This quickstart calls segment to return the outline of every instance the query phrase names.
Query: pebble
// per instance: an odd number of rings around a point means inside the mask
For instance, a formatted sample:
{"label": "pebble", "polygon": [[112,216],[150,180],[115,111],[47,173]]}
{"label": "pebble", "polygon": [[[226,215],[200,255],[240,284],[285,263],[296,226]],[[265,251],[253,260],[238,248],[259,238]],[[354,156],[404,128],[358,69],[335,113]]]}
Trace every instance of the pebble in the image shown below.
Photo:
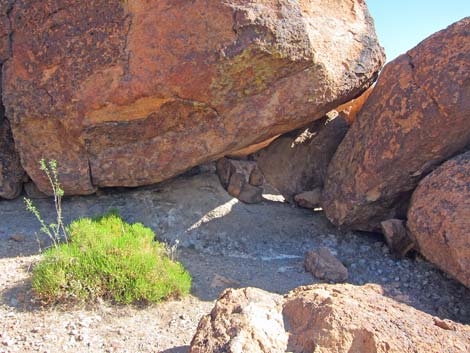
{"label": "pebble", "polygon": [[23,234],[19,233],[17,233],[10,235],[10,239],[15,241],[18,242],[23,242],[26,238],[27,237]]}

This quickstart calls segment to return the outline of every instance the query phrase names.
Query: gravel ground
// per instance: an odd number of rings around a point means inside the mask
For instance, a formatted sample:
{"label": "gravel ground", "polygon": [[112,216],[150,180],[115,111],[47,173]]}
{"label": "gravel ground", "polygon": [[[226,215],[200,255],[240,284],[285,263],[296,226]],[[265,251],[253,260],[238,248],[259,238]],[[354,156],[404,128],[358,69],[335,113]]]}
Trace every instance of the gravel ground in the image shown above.
{"label": "gravel ground", "polygon": [[[183,177],[158,185],[135,189],[112,189],[100,191],[99,195],[67,198],[64,203],[65,217],[67,221],[80,217],[99,214],[115,207],[128,222],[140,222],[154,229],[160,239],[172,245],[179,240],[178,257],[193,275],[193,295],[185,299],[147,307],[114,306],[106,302],[78,307],[63,306],[43,307],[32,297],[29,271],[33,263],[39,259],[37,237],[47,246],[47,239],[37,234],[38,226],[33,216],[26,212],[22,200],[0,201],[0,352],[155,352],[178,353],[186,352],[200,317],[210,311],[214,301],[224,288],[252,286],[282,294],[300,285],[315,283],[319,281],[303,270],[303,256],[306,251],[323,246],[329,248],[349,269],[349,282],[355,284],[376,283],[382,285],[386,295],[436,316],[470,324],[470,291],[416,255],[402,260],[396,260],[391,257],[380,235],[342,232],[331,226],[322,214],[296,208],[282,202],[280,197],[268,194],[265,203],[254,205],[241,204],[228,196],[212,173],[205,173],[193,176]],[[52,200],[35,200],[38,208],[44,217],[50,220],[54,217]]]}

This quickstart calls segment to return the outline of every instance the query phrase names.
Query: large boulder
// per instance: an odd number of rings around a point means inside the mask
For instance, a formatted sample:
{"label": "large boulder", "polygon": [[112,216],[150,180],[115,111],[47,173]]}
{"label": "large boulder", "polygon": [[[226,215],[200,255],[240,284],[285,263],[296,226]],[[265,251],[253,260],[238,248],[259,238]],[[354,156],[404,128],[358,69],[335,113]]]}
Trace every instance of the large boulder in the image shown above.
{"label": "large boulder", "polygon": [[445,163],[422,180],[413,194],[409,211],[407,225],[410,234],[420,252],[430,261],[470,288],[470,151]]}
{"label": "large boulder", "polygon": [[13,33],[11,40],[12,55],[4,67],[4,100],[24,167],[40,190],[48,190],[48,183],[38,168],[38,159],[58,159],[61,182],[67,194],[88,194],[97,187],[142,185],[161,181],[194,166],[294,129],[323,116],[326,112],[358,95],[372,84],[383,63],[384,53],[377,40],[372,20],[363,0],[311,1],[196,0],[192,1],[157,0],[102,0],[94,1],[64,0],[59,3],[27,0],[16,0],[9,14]]}
{"label": "large boulder", "polygon": [[212,312],[201,320],[191,344],[190,353],[278,353],[291,352],[295,353],[308,352],[337,353],[395,353],[466,352],[470,351],[470,327],[446,320],[442,320],[386,297],[382,294],[379,286],[368,285],[361,287],[345,284],[340,285],[316,285],[297,288],[285,297],[252,288],[225,291],[216,303]]}
{"label": "large boulder", "polygon": [[323,198],[323,205],[327,216],[335,225],[363,230],[376,230],[380,228],[380,222],[392,218],[401,218],[405,217],[410,195],[420,180],[436,166],[465,148],[470,142],[470,18],[465,18],[428,38],[413,49],[386,65],[372,93],[339,147],[329,167]]}
{"label": "large boulder", "polygon": [[288,202],[293,202],[295,195],[306,191],[310,191],[323,186],[328,166],[338,146],[344,137],[349,127],[344,114],[341,114],[332,120],[317,120],[306,127],[281,136],[267,147],[256,154],[255,158],[268,183],[280,192]]}

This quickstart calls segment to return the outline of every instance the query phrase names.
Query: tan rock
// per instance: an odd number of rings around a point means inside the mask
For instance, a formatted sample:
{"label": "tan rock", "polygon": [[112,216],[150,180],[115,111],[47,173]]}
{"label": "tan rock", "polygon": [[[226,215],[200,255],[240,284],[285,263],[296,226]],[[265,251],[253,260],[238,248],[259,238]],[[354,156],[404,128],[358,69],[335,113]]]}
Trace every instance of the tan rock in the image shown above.
{"label": "tan rock", "polygon": [[344,137],[349,127],[342,113],[332,120],[325,119],[311,123],[308,127],[283,135],[264,149],[258,152],[255,158],[268,183],[280,192],[288,202],[294,202],[294,195],[323,186],[324,181],[329,163],[341,141]]}
{"label": "tan rock", "polygon": [[415,241],[418,249],[427,259],[458,280],[470,289],[470,151],[446,162],[422,180],[413,194],[408,216],[407,226],[412,237]]}
{"label": "tan rock", "polygon": [[13,4],[10,14],[12,28],[11,57],[4,65],[4,101],[25,170],[41,191],[50,191],[48,183],[37,166],[41,157],[58,160],[61,181],[67,194],[89,194],[98,187],[135,186],[159,182],[204,162],[217,159],[232,152],[302,126],[323,116],[326,112],[358,95],[372,84],[384,61],[383,49],[378,45],[372,20],[363,0],[312,1],[210,0],[181,1],[167,0],[105,0],[89,1],[63,0],[60,4],[26,0],[16,0]]}
{"label": "tan rock", "polygon": [[343,282],[347,281],[348,277],[348,270],[331,252],[328,248],[320,248],[317,250],[309,251],[305,254],[304,265],[305,269],[319,279],[337,283],[338,282]]}
{"label": "tan rock", "polygon": [[290,335],[288,351],[295,352],[349,353],[353,352],[368,353],[400,353],[463,352],[470,350],[470,328],[466,326],[452,323],[453,330],[443,329],[436,324],[432,316],[386,297],[382,295],[380,286],[367,285],[362,287],[344,284],[345,285],[318,285],[298,288],[287,296],[283,309],[283,315],[290,328]]}
{"label": "tan rock", "polygon": [[368,285],[361,287],[346,284],[338,285],[326,285],[322,284],[296,288],[284,298],[258,289],[248,288],[236,290],[229,289],[222,294],[211,313],[202,319],[191,344],[190,353],[276,353],[281,352],[356,353],[457,353],[470,351],[470,327],[446,320],[442,320],[388,298],[383,295],[379,286]]}
{"label": "tan rock", "polygon": [[280,295],[272,294],[256,288],[246,288],[237,290],[229,289],[223,292],[210,314],[201,319],[196,333],[191,343],[190,353],[209,353],[213,352],[238,353],[284,353],[288,340],[288,335],[285,331],[282,313],[282,299]]}
{"label": "tan rock", "polygon": [[436,166],[463,149],[470,141],[470,91],[468,87],[470,67],[470,42],[467,37],[470,27],[470,18],[466,18],[422,41],[418,46],[386,65],[366,104],[343,140],[330,164],[323,197],[323,205],[327,216],[335,225],[362,230],[379,230],[381,221],[393,218],[405,219],[410,195],[420,180]]}
{"label": "tan rock", "polygon": [[304,208],[313,209],[319,207],[321,203],[322,189],[320,188],[316,188],[316,189],[309,191],[303,192],[294,196],[294,199],[297,205]]}
{"label": "tan rock", "polygon": [[232,287],[236,287],[241,286],[239,282],[233,279],[217,274],[216,273],[212,279],[210,286],[213,288],[217,288],[224,287],[222,288]]}

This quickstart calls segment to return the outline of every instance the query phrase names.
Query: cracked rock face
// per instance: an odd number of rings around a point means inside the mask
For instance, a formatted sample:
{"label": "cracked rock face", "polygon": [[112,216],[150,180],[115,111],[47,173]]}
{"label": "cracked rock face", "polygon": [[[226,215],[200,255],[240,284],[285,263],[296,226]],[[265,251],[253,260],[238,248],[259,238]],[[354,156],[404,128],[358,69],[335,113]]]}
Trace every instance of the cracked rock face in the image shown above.
{"label": "cracked rock face", "polygon": [[22,185],[26,175],[21,165],[19,156],[16,151],[9,122],[5,116],[5,111],[2,99],[2,78],[1,74],[4,62],[7,60],[10,54],[10,23],[8,16],[11,9],[12,0],[0,0],[0,198],[12,199],[18,196],[22,190]]}
{"label": "cracked rock face", "polygon": [[395,301],[383,295],[379,286],[369,285],[360,287],[347,284],[335,285],[321,284],[297,288],[284,297],[255,288],[229,289],[222,294],[210,314],[202,318],[191,344],[190,353],[279,353],[290,352],[294,353],[311,352],[334,353],[390,353],[467,352],[470,348],[470,329],[466,326],[447,320],[442,320]]}
{"label": "cracked rock face", "polygon": [[408,215],[407,227],[420,252],[431,262],[470,288],[470,157],[470,152],[467,152],[453,159],[449,160],[422,180],[413,195]]}
{"label": "cracked rock face", "polygon": [[26,175],[21,165],[19,157],[15,150],[10,127],[8,120],[3,115],[3,107],[0,100],[0,198],[13,199],[20,195],[22,189],[23,181],[25,181]]}
{"label": "cracked rock face", "polygon": [[323,197],[323,205],[327,216],[336,225],[362,230],[377,230],[381,221],[393,218],[404,218],[411,194],[420,180],[436,166],[470,145],[470,18],[466,18],[428,38],[413,49],[386,65],[371,95],[338,149],[329,167]]}
{"label": "cracked rock face", "polygon": [[358,95],[372,83],[384,61],[383,50],[378,44],[372,20],[363,0],[338,0],[333,3],[321,0],[299,1],[196,0],[192,1],[157,0],[100,0],[89,2],[74,0],[48,1],[17,0],[8,12],[7,21],[12,30],[10,38],[11,54],[4,67],[4,102],[11,120],[14,137],[26,171],[42,191],[47,191],[49,185],[37,166],[42,157],[58,160],[61,181],[67,194],[88,194],[101,186],[134,186],[158,182],[197,165],[297,128],[323,116],[326,112]]}

